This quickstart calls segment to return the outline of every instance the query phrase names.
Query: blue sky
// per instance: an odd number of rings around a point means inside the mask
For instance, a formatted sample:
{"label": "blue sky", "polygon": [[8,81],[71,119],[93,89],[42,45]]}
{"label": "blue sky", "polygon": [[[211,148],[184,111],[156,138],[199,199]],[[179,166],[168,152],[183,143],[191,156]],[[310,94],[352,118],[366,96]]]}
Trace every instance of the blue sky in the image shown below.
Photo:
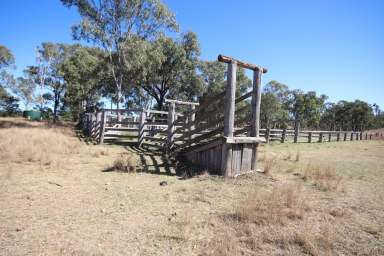
{"label": "blue sky", "polygon": [[[310,0],[294,1],[272,0],[268,1],[250,0],[164,0],[175,13],[182,31],[192,30],[198,34],[204,60],[215,60],[220,53],[248,61],[268,68],[269,72],[263,78],[263,84],[273,79],[286,84],[291,88],[298,88],[305,91],[312,90],[328,95],[331,101],[361,99],[371,103],[377,103],[384,108],[384,1],[329,0],[315,1]],[[15,54],[17,67],[16,74],[20,74],[23,68],[34,63],[36,46],[45,41],[72,43],[70,26],[80,20],[75,9],[68,10],[57,0],[0,0],[0,44],[6,45]]]}

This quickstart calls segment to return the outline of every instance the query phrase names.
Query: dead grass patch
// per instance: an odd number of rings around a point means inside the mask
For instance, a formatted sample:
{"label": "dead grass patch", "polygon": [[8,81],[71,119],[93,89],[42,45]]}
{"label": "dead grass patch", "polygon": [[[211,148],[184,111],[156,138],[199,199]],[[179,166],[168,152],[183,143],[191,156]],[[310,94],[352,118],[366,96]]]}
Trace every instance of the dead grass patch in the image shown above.
{"label": "dead grass patch", "polygon": [[238,207],[233,215],[232,215],[235,220],[245,223],[252,223],[260,225],[273,224],[277,224],[284,225],[288,219],[302,219],[306,210],[309,210],[302,193],[300,186],[289,184],[275,186],[271,192],[257,190],[251,193],[249,197]]}
{"label": "dead grass patch", "polygon": [[272,170],[275,166],[277,162],[277,158],[276,156],[271,154],[265,153],[264,160],[264,164],[263,168],[264,174],[270,175]]}
{"label": "dead grass patch", "polygon": [[62,127],[50,128],[41,127],[37,128],[27,128],[13,127],[15,128],[0,129],[0,159],[15,163],[35,162],[45,166],[53,166],[58,167],[65,162],[66,155],[71,154],[77,154],[83,145],[74,136],[73,131],[69,128]]}
{"label": "dead grass patch", "polygon": [[114,160],[112,167],[111,166],[110,171],[129,172],[136,172],[137,170],[137,159],[131,154],[120,154],[118,158]]}
{"label": "dead grass patch", "polygon": [[339,191],[341,187],[342,180],[342,176],[338,175],[335,169],[329,166],[310,165],[309,163],[304,169],[303,176],[303,180],[312,182],[314,186],[316,186],[319,190],[326,191]]}

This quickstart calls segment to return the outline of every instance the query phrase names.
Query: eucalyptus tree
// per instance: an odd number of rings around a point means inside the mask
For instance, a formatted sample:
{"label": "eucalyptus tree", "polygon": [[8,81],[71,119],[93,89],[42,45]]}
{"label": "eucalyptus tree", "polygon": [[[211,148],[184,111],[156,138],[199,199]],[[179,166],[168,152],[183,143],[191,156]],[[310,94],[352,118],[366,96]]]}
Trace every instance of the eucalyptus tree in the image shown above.
{"label": "eucalyptus tree", "polygon": [[58,118],[58,110],[63,101],[64,94],[66,89],[66,83],[63,76],[62,66],[65,61],[72,56],[75,49],[79,47],[79,45],[67,45],[67,44],[44,42],[38,49],[39,58],[38,59],[37,66],[30,66],[27,71],[32,76],[35,83],[41,85],[40,94],[38,98],[41,107],[42,101],[52,101],[53,105],[53,112],[54,122],[56,122]]}
{"label": "eucalyptus tree", "polygon": [[11,51],[6,47],[2,45],[0,45],[0,70],[5,67],[7,67],[15,63],[15,59]]}
{"label": "eucalyptus tree", "polygon": [[261,106],[261,120],[262,126],[270,128],[272,124],[281,127],[286,127],[288,120],[288,111],[284,107],[288,99],[289,91],[288,86],[273,80],[266,84],[263,89],[262,93]]}
{"label": "eucalyptus tree", "polygon": [[123,44],[128,47],[127,43],[133,37],[138,37],[146,40],[156,37],[159,32],[169,30],[173,31],[177,30],[177,26],[174,14],[159,0],[101,0],[97,1],[89,0],[61,0],[64,5],[68,7],[76,6],[82,18],[81,22],[73,27],[73,35],[75,39],[83,39],[96,44],[103,48],[108,54],[109,58],[109,62],[117,94],[117,107],[119,110],[119,104],[122,100],[123,91],[123,87],[130,85],[130,81],[125,78],[125,69],[127,65],[135,65],[129,59],[125,58],[124,53]]}
{"label": "eucalyptus tree", "polygon": [[61,71],[64,79],[67,85],[65,97],[65,100],[76,120],[81,112],[89,110],[94,107],[95,107],[100,97],[100,89],[102,86],[102,78],[106,72],[105,67],[105,56],[103,52],[96,48],[83,47],[78,46],[70,57],[64,61],[61,67]]}
{"label": "eucalyptus tree", "polygon": [[192,100],[198,94],[200,89],[198,81],[197,67],[200,50],[196,35],[192,32],[188,32],[182,36],[181,40],[175,40],[172,38],[162,35],[152,42],[148,42],[144,50],[144,60],[135,74],[138,74],[135,80],[137,86],[141,88],[156,101],[156,108],[163,109],[166,96],[178,99],[185,99]]}

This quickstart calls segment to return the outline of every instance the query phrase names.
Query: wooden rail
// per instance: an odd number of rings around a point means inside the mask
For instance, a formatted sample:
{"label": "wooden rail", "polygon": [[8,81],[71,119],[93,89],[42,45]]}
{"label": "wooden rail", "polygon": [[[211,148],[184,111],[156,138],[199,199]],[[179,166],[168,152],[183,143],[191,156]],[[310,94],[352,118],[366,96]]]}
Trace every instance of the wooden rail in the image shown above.
{"label": "wooden rail", "polygon": [[[261,78],[262,74],[266,73],[267,69],[226,56],[219,55],[218,60],[228,64],[226,89],[217,95],[211,96],[204,102],[199,103],[168,99],[164,100],[168,105],[168,111],[163,111],[148,109],[126,109],[122,110],[104,109],[95,113],[85,113],[82,123],[84,134],[101,143],[106,142],[124,142],[135,143],[139,146],[152,147],[163,150],[169,154],[181,156],[203,167],[217,172],[225,176],[236,176],[245,171],[256,170],[257,165],[258,147],[260,143],[281,142],[305,143],[341,141],[366,140],[375,138],[379,134],[365,133],[354,131],[322,131],[300,130],[300,126],[296,124],[295,129],[260,129]],[[236,72],[238,67],[250,69],[253,71],[253,83],[252,90],[236,98]],[[189,108],[182,113],[176,111],[179,105],[183,105],[183,109]]]}

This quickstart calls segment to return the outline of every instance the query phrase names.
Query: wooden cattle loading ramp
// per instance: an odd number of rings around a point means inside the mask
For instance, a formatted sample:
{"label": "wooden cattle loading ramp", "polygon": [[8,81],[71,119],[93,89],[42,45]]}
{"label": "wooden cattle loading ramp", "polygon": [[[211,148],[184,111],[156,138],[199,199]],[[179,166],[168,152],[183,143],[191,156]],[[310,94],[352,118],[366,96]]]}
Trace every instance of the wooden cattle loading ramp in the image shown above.
{"label": "wooden cattle loading ramp", "polygon": [[[168,106],[168,111],[162,111],[147,109],[126,109],[122,110],[110,109],[104,109],[96,113],[86,113],[83,117],[82,127],[84,134],[94,139],[100,143],[108,142],[113,143],[131,143],[149,149],[159,149],[174,157],[181,157],[188,160],[204,169],[219,173],[224,176],[230,177],[256,169],[258,147],[260,143],[274,141],[286,142],[292,139],[294,143],[301,142],[315,142],[357,140],[364,139],[363,132],[324,131],[305,131],[282,129],[260,129],[261,77],[263,73],[267,73],[267,69],[225,56],[219,55],[217,60],[228,64],[227,82],[225,91],[216,95],[207,97],[204,102],[198,103],[166,99]],[[253,70],[253,83],[252,90],[242,95],[236,96],[236,72],[238,67]],[[372,135],[365,133],[365,139],[372,139]],[[182,112],[175,111],[178,108],[183,108]]]}

